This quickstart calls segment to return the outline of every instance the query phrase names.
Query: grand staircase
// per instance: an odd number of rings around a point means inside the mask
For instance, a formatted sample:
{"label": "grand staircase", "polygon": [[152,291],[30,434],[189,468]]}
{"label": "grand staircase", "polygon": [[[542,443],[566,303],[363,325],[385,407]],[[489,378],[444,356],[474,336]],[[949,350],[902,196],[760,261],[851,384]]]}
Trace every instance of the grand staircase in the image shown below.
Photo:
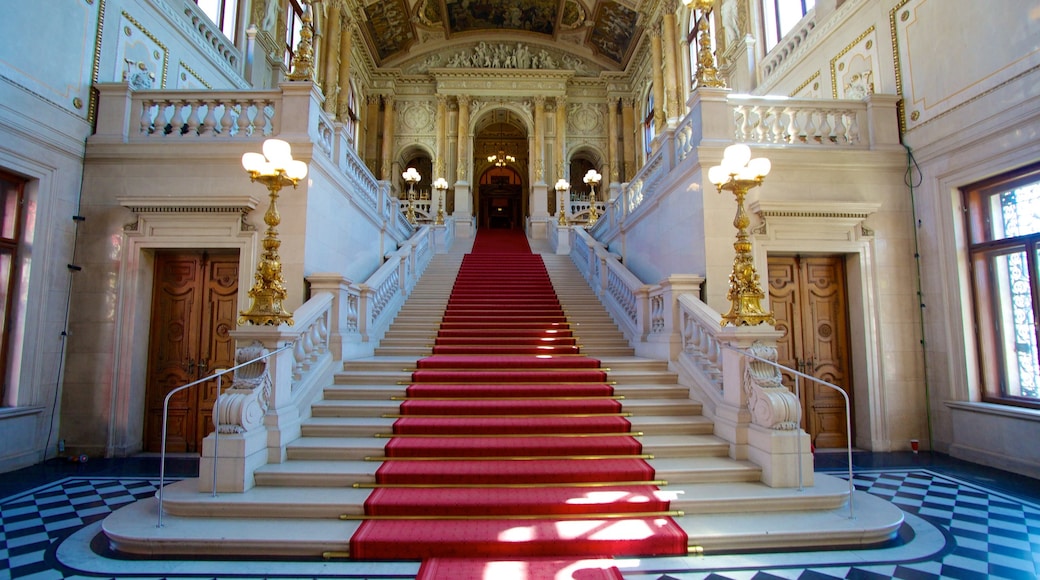
{"label": "grand staircase", "polygon": [[[197,480],[185,480],[169,485],[164,492],[165,522],[161,530],[155,526],[156,502],[147,500],[119,510],[105,521],[104,529],[114,550],[143,555],[233,555],[349,558],[349,540],[359,526],[379,462],[389,433],[417,360],[430,355],[433,339],[468,244],[459,239],[451,253],[436,255],[372,358],[347,361],[303,425],[302,437],[288,445],[286,462],[262,466],[255,474],[256,486],[245,493],[200,494]],[[687,532],[690,552],[873,545],[891,539],[902,519],[891,505],[858,493],[856,501],[866,502],[855,519],[847,517],[848,485],[844,480],[817,473],[814,486],[803,489],[773,489],[760,483],[761,469],[750,463],[729,458],[729,444],[713,434],[713,426],[665,362],[637,357],[569,258],[542,252],[543,260],[584,355],[600,359],[624,404],[644,451],[674,509],[684,514],[674,519]]]}

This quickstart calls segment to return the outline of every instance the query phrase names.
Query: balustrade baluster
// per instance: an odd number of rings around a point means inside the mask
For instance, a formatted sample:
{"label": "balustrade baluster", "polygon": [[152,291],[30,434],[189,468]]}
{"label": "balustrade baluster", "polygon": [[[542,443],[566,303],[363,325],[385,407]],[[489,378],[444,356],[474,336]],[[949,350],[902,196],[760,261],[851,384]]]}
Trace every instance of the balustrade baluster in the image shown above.
{"label": "balustrade baluster", "polygon": [[212,100],[208,100],[204,104],[206,111],[205,117],[204,117],[201,130],[199,135],[212,135],[216,124],[216,110],[217,106],[216,102]]}
{"label": "balustrade baluster", "polygon": [[303,340],[297,340],[294,345],[293,352],[294,361],[293,370],[293,383],[297,382],[301,380],[303,376],[304,364],[306,357],[306,352]]}
{"label": "balustrade baluster", "polygon": [[154,131],[153,124],[153,110],[156,106],[155,102],[151,100],[143,100],[141,104],[140,127],[140,132],[147,135]]}
{"label": "balustrade baluster", "polygon": [[239,112],[237,122],[237,128],[238,126],[237,135],[240,137],[245,137],[251,135],[250,127],[251,125],[251,121],[248,114],[250,106],[250,102],[239,102]]}
{"label": "balustrade baluster", "polygon": [[848,119],[848,129],[847,131],[849,144],[858,144],[860,140],[860,133],[857,114],[855,110],[847,111]]}
{"label": "balustrade baluster", "polygon": [[817,140],[822,144],[824,144],[831,141],[831,133],[832,127],[829,121],[830,114],[826,111],[820,111],[820,115],[821,123],[818,129],[819,136]]}
{"label": "balustrade baluster", "polygon": [[751,127],[749,117],[749,108],[743,105],[739,105],[736,109],[736,113],[740,115],[740,120],[738,124],[738,131],[736,137],[737,141],[746,141],[750,139]]}
{"label": "balustrade baluster", "polygon": [[766,136],[767,132],[766,123],[766,115],[765,113],[766,109],[760,106],[754,106],[754,112],[757,118],[757,122],[755,126],[755,134],[754,141],[758,143],[762,143],[766,142]]}
{"label": "balustrade baluster", "polygon": [[194,103],[185,105],[185,109],[187,110],[187,118],[185,124],[185,134],[194,137],[199,135],[198,128],[200,124],[200,119],[199,117],[201,113],[200,106],[200,101],[195,101]]}
{"label": "balustrade baluster", "polygon": [[804,128],[804,142],[808,143],[811,141],[818,141],[817,128],[815,121],[815,111],[806,111],[806,124]]}
{"label": "balustrade baluster", "polygon": [[221,136],[226,137],[231,137],[231,128],[233,125],[234,108],[235,106],[233,102],[225,102],[223,105],[224,110],[220,121],[221,131]]}
{"label": "balustrade baluster", "polygon": [[835,111],[834,114],[835,124],[834,128],[835,140],[836,144],[848,144],[848,139],[847,130],[843,121],[844,111]]}
{"label": "balustrade baluster", "polygon": [[170,121],[170,135],[180,136],[184,134],[186,129],[186,124],[184,116],[185,108],[189,106],[186,101],[181,100],[174,103],[174,107],[173,114]]}
{"label": "balustrade baluster", "polygon": [[785,141],[788,143],[795,143],[799,138],[799,131],[800,131],[798,119],[798,112],[791,108],[786,108],[785,112],[788,116],[788,124],[786,130],[786,137]]}
{"label": "balustrade baluster", "polygon": [[771,126],[772,133],[771,138],[771,143],[782,143],[785,129],[782,119],[784,109],[777,107],[771,107],[770,112],[772,121]]}

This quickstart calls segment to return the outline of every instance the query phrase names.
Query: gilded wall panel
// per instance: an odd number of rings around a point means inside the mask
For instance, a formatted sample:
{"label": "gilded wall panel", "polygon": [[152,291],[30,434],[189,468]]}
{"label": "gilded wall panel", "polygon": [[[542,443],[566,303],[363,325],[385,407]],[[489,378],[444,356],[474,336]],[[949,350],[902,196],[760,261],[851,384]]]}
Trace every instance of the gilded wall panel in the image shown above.
{"label": "gilded wall panel", "polygon": [[[35,0],[31,3],[15,2],[4,3],[4,13],[0,20],[0,37],[9,49],[0,53],[0,75],[48,101],[81,117],[87,117],[93,73],[95,69],[95,36],[101,36],[99,15],[104,3],[97,0]],[[46,39],[48,51],[31,48],[40,46],[41,39]],[[39,18],[38,14],[62,14],[60,18]]]}
{"label": "gilded wall panel", "polygon": [[[972,18],[965,18],[963,11],[951,9],[949,0],[907,0],[898,4],[890,13],[891,31],[896,69],[897,89],[904,99],[901,122],[906,130],[911,130],[1000,88],[1023,74],[1040,67],[1040,44],[1036,40],[1037,4],[1032,0],[1001,0],[999,8],[972,10]],[[936,55],[943,55],[944,66],[936,66]]]}
{"label": "gilded wall panel", "polygon": [[830,61],[832,89],[831,96],[835,99],[861,99],[874,92],[874,86],[875,80],[878,76],[876,72],[879,61],[876,28],[871,26]]}

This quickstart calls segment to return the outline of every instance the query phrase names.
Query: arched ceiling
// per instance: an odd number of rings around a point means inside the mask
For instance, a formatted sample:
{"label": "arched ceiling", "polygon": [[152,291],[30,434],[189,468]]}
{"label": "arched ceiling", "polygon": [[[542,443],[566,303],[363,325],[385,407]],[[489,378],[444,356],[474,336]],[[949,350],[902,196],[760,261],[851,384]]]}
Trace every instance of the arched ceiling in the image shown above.
{"label": "arched ceiling", "polygon": [[657,0],[349,0],[359,21],[359,27],[373,61],[378,67],[412,69],[407,72],[423,72],[428,68],[451,67],[467,68],[572,69],[579,75],[595,75],[602,71],[621,71],[625,69],[644,32],[646,3]]}

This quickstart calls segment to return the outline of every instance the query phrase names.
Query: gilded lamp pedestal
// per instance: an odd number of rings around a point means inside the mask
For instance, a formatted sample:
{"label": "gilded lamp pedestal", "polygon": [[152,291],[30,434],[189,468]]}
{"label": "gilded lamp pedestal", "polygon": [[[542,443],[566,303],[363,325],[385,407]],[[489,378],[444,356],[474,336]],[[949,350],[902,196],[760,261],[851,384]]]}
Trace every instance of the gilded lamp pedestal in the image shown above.
{"label": "gilded lamp pedestal", "polygon": [[596,224],[599,218],[597,205],[596,204],[597,200],[596,187],[602,179],[602,175],[594,169],[589,169],[583,179],[584,183],[590,186],[590,198],[589,216],[587,226],[590,228]]}
{"label": "gilded lamp pedestal", "polygon": [[414,185],[421,180],[421,176],[414,167],[409,167],[402,175],[404,180],[408,185],[408,191],[407,196],[408,202],[406,212],[406,218],[409,224],[413,226],[417,224],[414,207],[415,203],[415,196]]}
{"label": "gilded lamp pedestal", "polygon": [[557,225],[563,227],[568,225],[565,209],[565,197],[571,185],[565,180],[561,178],[556,183],[554,187],[559,201],[559,208]]}
{"label": "gilded lamp pedestal", "polygon": [[709,179],[721,194],[723,190],[732,192],[738,205],[733,223],[738,232],[733,246],[736,254],[730,276],[727,297],[731,304],[729,312],[722,316],[721,325],[752,326],[763,324],[776,324],[772,313],[764,310],[760,303],[765,296],[754,264],[751,240],[747,229],[751,222],[743,204],[748,190],[760,185],[770,169],[770,162],[764,158],[750,159],[750,149],[744,144],[727,147],[722,164],[709,169]]}
{"label": "gilded lamp pedestal", "polygon": [[444,225],[444,198],[448,185],[447,181],[442,176],[434,181],[433,186],[438,192],[438,206],[435,221],[435,225]]}
{"label": "gilded lamp pedestal", "polygon": [[280,216],[276,204],[281,189],[290,185],[295,188],[299,180],[306,176],[307,166],[303,161],[292,160],[289,143],[276,139],[269,139],[263,146],[264,153],[245,153],[242,162],[252,181],[263,183],[268,189],[271,201],[263,219],[267,227],[262,243],[263,251],[258,261],[253,285],[247,293],[252,302],[248,310],[240,311],[239,324],[267,325],[294,324],[292,313],[284,307],[283,302],[287,297],[287,292],[282,274],[282,266],[278,252],[280,245],[277,228],[280,223]]}

